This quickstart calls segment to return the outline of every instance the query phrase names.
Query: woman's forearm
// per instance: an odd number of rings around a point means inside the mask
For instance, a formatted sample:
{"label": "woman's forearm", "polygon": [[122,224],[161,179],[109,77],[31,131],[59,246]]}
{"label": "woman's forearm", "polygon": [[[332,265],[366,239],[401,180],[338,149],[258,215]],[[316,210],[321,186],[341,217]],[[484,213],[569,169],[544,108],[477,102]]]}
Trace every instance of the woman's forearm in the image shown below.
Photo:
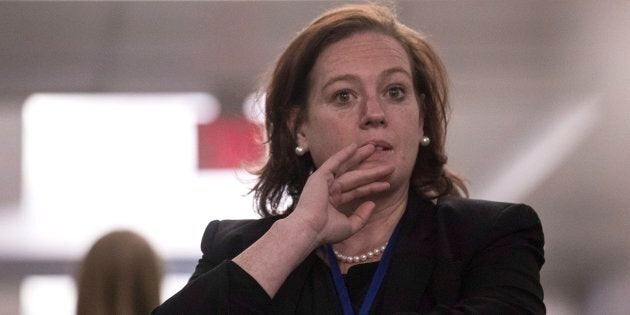
{"label": "woman's forearm", "polygon": [[319,246],[316,233],[295,222],[290,216],[274,223],[270,229],[264,235],[248,248],[232,260],[237,264],[257,281],[272,299],[288,276],[309,254]]}

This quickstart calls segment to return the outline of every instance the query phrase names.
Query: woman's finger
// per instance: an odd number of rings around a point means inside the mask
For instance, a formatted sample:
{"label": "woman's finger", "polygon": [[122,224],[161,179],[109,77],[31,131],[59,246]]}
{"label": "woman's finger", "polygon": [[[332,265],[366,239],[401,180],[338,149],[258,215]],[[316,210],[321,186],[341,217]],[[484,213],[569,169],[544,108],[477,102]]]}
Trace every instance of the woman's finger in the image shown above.
{"label": "woman's finger", "polygon": [[331,186],[334,190],[342,193],[373,182],[379,181],[383,181],[395,171],[395,167],[390,165],[391,166],[380,166],[368,169],[350,171],[337,177]]}
{"label": "woman's finger", "polygon": [[336,170],[337,174],[342,174],[348,171],[353,169],[366,159],[370,157],[376,150],[375,146],[372,144],[368,144],[357,148],[356,152],[341,164],[339,166]]}
{"label": "woman's finger", "polygon": [[351,234],[355,234],[357,232],[365,226],[375,207],[375,202],[368,201],[361,204],[353,213],[353,214],[348,217],[348,221],[350,225],[351,229]]}
{"label": "woman's finger", "polygon": [[386,191],[390,188],[390,184],[387,182],[374,182],[369,184],[359,187],[349,191],[331,194],[330,198],[333,205],[337,206],[345,204],[354,200],[370,196],[379,193]]}
{"label": "woman's finger", "polygon": [[340,167],[343,163],[347,161],[354,155],[358,148],[357,144],[352,143],[336,153],[326,160],[317,171],[326,173],[327,174],[331,174],[334,176],[341,173],[340,171]]}

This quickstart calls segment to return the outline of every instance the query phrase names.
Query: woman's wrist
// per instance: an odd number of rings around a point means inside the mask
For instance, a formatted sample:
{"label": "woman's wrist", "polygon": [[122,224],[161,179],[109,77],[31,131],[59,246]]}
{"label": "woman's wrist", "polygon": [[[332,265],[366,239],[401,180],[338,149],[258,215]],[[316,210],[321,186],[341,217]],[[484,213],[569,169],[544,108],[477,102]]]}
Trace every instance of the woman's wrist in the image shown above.
{"label": "woman's wrist", "polygon": [[278,232],[285,236],[290,236],[288,241],[292,243],[292,248],[301,248],[306,255],[320,246],[324,242],[319,232],[312,227],[304,220],[300,217],[293,214],[287,217],[277,221],[274,223],[274,227],[278,229]]}

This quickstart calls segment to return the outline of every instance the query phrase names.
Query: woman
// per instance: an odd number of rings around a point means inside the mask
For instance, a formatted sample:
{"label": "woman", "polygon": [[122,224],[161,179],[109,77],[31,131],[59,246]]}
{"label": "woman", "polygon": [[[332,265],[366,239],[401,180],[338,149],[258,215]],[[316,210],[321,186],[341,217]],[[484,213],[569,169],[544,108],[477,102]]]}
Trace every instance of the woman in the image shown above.
{"label": "woman", "polygon": [[527,206],[464,199],[457,196],[467,193],[462,181],[447,170],[444,149],[447,108],[446,76],[438,56],[419,34],[398,22],[386,8],[370,4],[346,6],[326,13],[303,30],[279,58],[266,91],[266,124],[269,142],[269,156],[254,190],[260,212],[265,218],[255,221],[214,221],[209,224],[202,241],[203,256],[187,286],[156,310],[156,314],[212,313],[329,314],[375,313],[478,313],[489,314],[544,313],[543,294],[539,279],[539,271],[544,261],[542,228],[534,211]]}
{"label": "woman", "polygon": [[161,261],[148,242],[141,236],[131,231],[119,230],[108,233],[95,242],[81,263],[77,281],[78,293],[77,314],[103,315],[108,314],[134,315],[147,314],[160,303],[160,287],[162,276],[162,270]]}

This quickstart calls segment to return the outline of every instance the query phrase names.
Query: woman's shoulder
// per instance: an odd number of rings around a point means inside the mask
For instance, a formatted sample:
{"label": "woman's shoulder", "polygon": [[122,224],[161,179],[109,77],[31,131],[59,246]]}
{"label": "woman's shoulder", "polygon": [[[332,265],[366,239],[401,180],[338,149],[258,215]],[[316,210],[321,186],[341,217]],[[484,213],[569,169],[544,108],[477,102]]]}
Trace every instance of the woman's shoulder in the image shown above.
{"label": "woman's shoulder", "polygon": [[529,205],[522,204],[470,199],[455,197],[447,197],[439,199],[435,206],[435,220],[439,235],[460,244],[466,244],[474,249],[473,243],[483,246],[505,237],[519,235],[534,240],[542,246],[544,240],[541,222],[537,214]]}
{"label": "woman's shoulder", "polygon": [[436,204],[436,214],[439,218],[447,220],[463,221],[467,221],[484,225],[494,225],[500,222],[506,223],[512,221],[512,223],[531,224],[541,224],[538,216],[534,209],[526,204],[522,204],[474,199],[451,196],[447,196],[439,199]]}
{"label": "woman's shoulder", "polygon": [[216,257],[220,257],[220,259],[231,259],[248,247],[261,237],[281,216],[276,216],[259,219],[237,220],[215,220],[210,222],[207,226],[203,235],[201,245],[201,249],[205,256]]}

